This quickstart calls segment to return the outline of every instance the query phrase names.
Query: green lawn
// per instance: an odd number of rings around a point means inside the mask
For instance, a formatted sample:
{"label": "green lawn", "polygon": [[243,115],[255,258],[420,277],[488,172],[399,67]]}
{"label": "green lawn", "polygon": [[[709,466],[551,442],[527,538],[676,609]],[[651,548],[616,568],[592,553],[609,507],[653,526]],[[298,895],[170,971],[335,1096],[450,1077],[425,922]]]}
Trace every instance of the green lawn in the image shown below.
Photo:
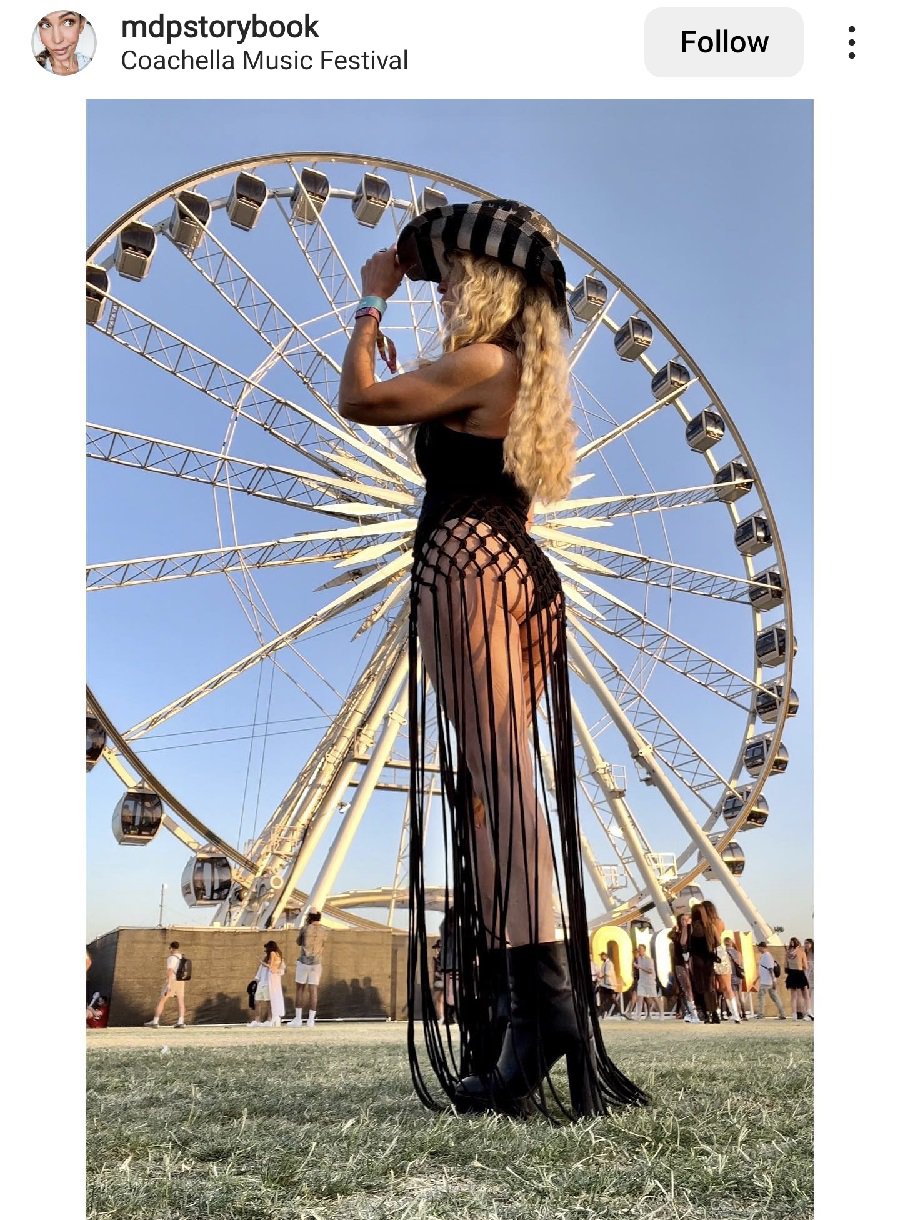
{"label": "green lawn", "polygon": [[538,1117],[525,1122],[492,1116],[462,1117],[423,1110],[411,1088],[401,1026],[320,1025],[314,1030],[93,1030],[88,1037],[87,1195],[90,1220],[152,1220],[211,1217],[215,1220],[442,1220],[446,1217],[521,1220],[609,1217],[613,1220],[762,1220],[805,1220],[812,1215],[812,1026],[771,1020],[739,1027],[604,1023],[604,1035],[617,1062],[651,1094],[652,1106],[558,1128]]}

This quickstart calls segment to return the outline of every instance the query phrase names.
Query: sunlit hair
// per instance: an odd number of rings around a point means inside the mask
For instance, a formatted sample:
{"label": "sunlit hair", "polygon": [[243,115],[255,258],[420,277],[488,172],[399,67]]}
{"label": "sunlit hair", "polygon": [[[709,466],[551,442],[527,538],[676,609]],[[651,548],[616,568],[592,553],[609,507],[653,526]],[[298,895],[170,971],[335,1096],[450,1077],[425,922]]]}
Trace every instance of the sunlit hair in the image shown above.
{"label": "sunlit hair", "polygon": [[504,468],[531,498],[549,502],[564,498],[570,490],[575,457],[576,428],[572,419],[568,363],[561,335],[560,317],[546,289],[528,285],[522,273],[495,260],[457,251],[452,258],[447,290],[452,302],[444,336],[444,352],[452,352],[476,342],[508,341],[514,343],[519,362],[519,386],[503,448]]}
{"label": "sunlit hair", "polygon": [[704,937],[709,950],[714,951],[719,944],[721,921],[716,907],[710,900],[704,900],[694,905],[691,914],[694,935]]}

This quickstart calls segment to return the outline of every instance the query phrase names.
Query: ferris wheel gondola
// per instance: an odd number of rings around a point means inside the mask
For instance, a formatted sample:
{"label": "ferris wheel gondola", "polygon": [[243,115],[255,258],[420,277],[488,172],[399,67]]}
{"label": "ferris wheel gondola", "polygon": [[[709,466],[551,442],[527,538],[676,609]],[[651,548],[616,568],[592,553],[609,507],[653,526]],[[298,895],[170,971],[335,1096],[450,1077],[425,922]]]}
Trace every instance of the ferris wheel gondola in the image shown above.
{"label": "ferris wheel gondola", "polygon": [[146,846],[155,838],[163,822],[163,807],[159,795],[153,791],[142,787],[128,789],[118,802],[113,813],[112,826],[113,832],[119,844],[135,846]]}
{"label": "ferris wheel gondola", "polygon": [[89,773],[100,758],[106,745],[107,736],[99,720],[88,711],[86,718],[86,769]]}

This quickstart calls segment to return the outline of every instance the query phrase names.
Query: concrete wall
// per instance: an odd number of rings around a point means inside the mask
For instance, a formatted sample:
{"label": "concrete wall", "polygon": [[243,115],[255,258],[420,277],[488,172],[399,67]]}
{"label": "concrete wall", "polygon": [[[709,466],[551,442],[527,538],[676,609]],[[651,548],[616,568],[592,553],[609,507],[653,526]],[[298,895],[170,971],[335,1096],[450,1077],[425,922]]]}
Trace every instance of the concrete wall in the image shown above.
{"label": "concrete wall", "polygon": [[[298,951],[296,930],[280,930],[275,933],[243,928],[170,927],[149,929],[121,928],[100,937],[88,946],[93,961],[88,976],[88,995],[93,989],[110,997],[110,1026],[135,1026],[151,1018],[165,978],[165,960],[170,941],[179,940],[180,950],[192,959],[193,974],[185,989],[186,1019],[189,1024],[235,1023],[252,1019],[247,1004],[246,985],[255,976],[266,940],[275,939],[285,956],[284,989],[288,1016],[294,1012],[294,974]],[[321,1018],[373,1018],[405,1020],[407,1015],[406,994],[407,941],[405,932],[329,930],[317,1012]],[[773,948],[772,952],[783,968],[776,986],[788,1013],[791,999],[784,985],[784,948]],[[163,1022],[175,1022],[178,1005],[171,999],[163,1015]],[[775,1015],[771,1004],[767,1005],[767,1015]]]}
{"label": "concrete wall", "polygon": [[[121,928],[100,937],[88,947],[94,962],[88,975],[88,987],[110,996],[110,1026],[138,1025],[151,1017],[165,978],[165,960],[170,941],[178,940],[181,951],[192,960],[192,979],[185,986],[186,1020],[192,1024],[234,1023],[250,1019],[245,988],[256,972],[267,940],[274,939],[283,952],[286,964],[284,984],[287,1014],[293,1015],[295,965],[298,953],[297,930],[280,930],[275,933],[243,928],[170,927],[149,929]],[[406,935],[385,931],[329,930],[318,1002],[318,1015],[323,1018],[376,1018],[402,1020],[406,1018]],[[161,1020],[172,1023],[177,1017],[177,1004],[171,999]]]}

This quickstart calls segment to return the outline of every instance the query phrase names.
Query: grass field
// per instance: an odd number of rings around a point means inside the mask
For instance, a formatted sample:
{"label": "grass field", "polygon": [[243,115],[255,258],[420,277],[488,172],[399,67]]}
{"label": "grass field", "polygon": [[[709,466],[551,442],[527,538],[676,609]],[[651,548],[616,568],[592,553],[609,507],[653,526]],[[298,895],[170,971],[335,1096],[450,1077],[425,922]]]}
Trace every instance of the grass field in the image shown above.
{"label": "grass field", "polygon": [[413,1093],[406,1060],[404,1027],[393,1025],[322,1025],[312,1030],[249,1030],[232,1027],[91,1031],[88,1036],[87,1213],[91,1220],[401,1220],[552,1220],[606,1217],[618,1220],[806,1220],[812,1216],[812,1025],[772,1021],[698,1028],[680,1023],[604,1023],[604,1036],[617,1063],[651,1094],[652,1105],[556,1128],[540,1117],[523,1122],[492,1116],[466,1117],[425,1111]]}

